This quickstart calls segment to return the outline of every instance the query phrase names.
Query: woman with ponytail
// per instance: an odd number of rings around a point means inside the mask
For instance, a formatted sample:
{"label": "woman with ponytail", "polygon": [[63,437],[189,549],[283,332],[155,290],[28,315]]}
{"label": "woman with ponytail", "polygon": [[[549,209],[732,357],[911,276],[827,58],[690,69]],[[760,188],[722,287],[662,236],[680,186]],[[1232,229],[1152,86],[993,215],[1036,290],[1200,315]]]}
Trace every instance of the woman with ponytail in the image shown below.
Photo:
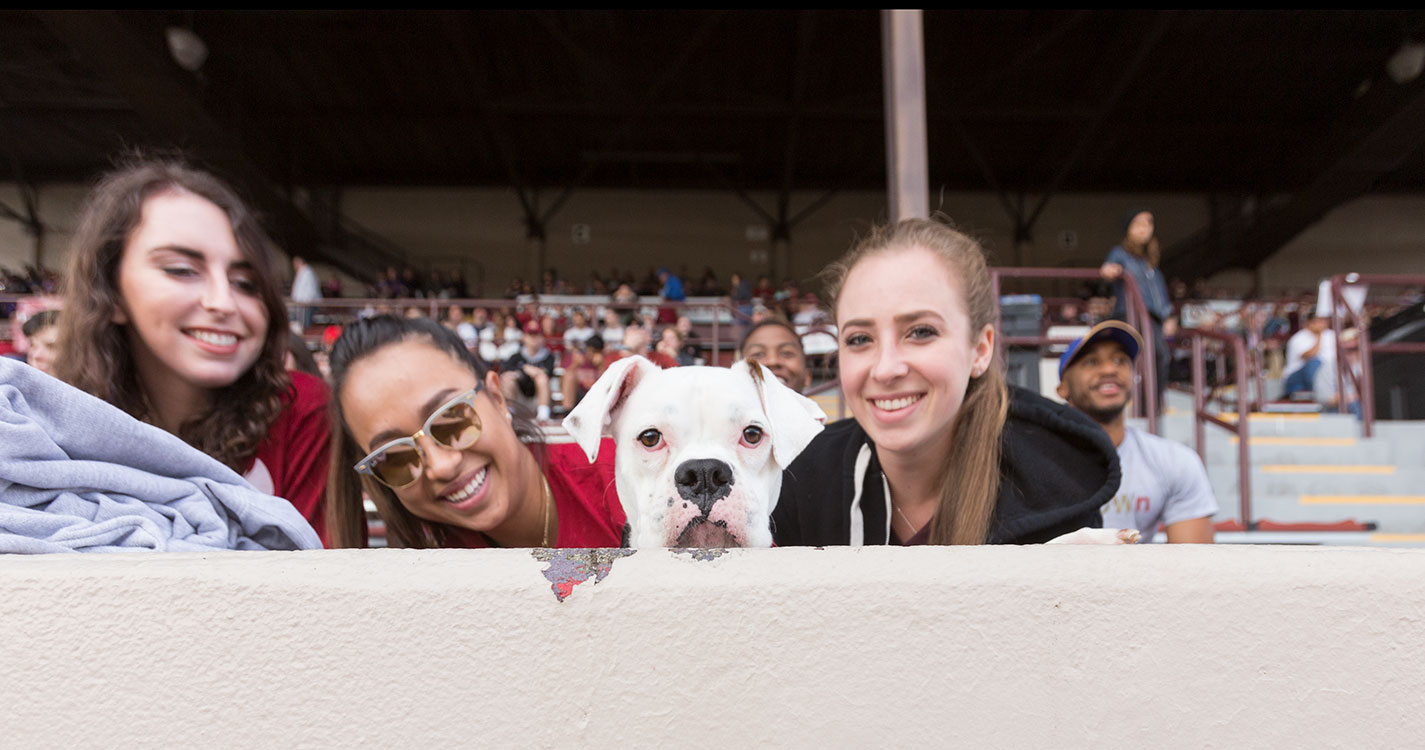
{"label": "woman with ponytail", "polygon": [[1124,238],[1120,244],[1112,248],[1100,270],[1101,277],[1114,283],[1115,301],[1113,318],[1126,321],[1126,293],[1122,279],[1125,274],[1132,276],[1145,304],[1150,319],[1156,369],[1158,411],[1163,409],[1170,355],[1165,338],[1176,334],[1176,323],[1173,305],[1163,276],[1158,267],[1160,260],[1160,244],[1156,235],[1154,214],[1146,209],[1131,209],[1123,218]]}
{"label": "woman with ponytail", "polygon": [[1101,429],[1081,414],[1029,392],[1006,387],[996,347],[992,291],[983,251],[973,239],[935,220],[909,220],[876,229],[824,272],[838,329],[840,385],[854,417],[828,426],[788,468],[772,522],[777,545],[1038,543],[1083,527],[1100,527],[1100,507],[1111,499],[1120,479],[1116,451]]}

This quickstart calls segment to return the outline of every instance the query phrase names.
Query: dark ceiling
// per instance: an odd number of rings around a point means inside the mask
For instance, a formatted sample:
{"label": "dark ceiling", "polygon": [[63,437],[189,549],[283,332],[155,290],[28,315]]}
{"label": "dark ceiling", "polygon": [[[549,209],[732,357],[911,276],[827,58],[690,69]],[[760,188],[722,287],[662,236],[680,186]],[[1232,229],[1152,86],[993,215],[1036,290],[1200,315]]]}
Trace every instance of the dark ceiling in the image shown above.
{"label": "dark ceiling", "polygon": [[[713,12],[2,11],[0,28],[0,172],[24,184],[90,179],[127,146],[177,146],[257,192],[295,245],[322,242],[310,215],[281,199],[287,188],[385,184],[510,186],[556,193],[588,187],[789,190],[883,189],[886,181],[880,16],[876,11]],[[1214,196],[1222,206],[1208,230],[1167,254],[1188,271],[1256,263],[1334,206],[1367,192],[1425,190],[1425,84],[1392,82],[1384,66],[1405,40],[1425,38],[1425,11],[926,11],[924,20],[931,190],[996,190],[1023,229],[1031,229],[1040,195],[1074,191],[1185,191]],[[166,49],[164,30],[173,24],[193,29],[211,53],[197,74],[178,68]]]}

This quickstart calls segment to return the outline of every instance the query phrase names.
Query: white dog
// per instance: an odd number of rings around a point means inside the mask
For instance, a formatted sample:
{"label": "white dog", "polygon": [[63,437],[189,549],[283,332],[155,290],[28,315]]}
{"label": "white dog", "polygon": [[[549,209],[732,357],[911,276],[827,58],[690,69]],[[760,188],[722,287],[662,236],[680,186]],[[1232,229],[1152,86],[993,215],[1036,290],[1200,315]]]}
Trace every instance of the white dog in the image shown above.
{"label": "white dog", "polygon": [[633,547],[771,547],[770,515],[780,494],[782,471],[822,428],[824,414],[814,402],[785,386],[760,364],[741,361],[730,367],[682,367],[663,370],[639,355],[618,360],[604,373],[562,424],[592,461],[597,455],[602,435],[614,437],[616,488],[629,522],[626,544]]}

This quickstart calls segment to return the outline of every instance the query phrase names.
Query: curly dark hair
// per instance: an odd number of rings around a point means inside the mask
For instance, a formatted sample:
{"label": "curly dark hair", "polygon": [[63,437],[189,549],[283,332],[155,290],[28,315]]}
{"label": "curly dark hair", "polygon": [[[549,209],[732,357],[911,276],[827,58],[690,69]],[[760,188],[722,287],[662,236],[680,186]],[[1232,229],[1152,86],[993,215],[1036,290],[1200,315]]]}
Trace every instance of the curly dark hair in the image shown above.
{"label": "curly dark hair", "polygon": [[233,189],[214,176],[176,160],[156,160],[138,156],[100,178],[86,200],[73,242],[66,276],[60,331],[57,376],[145,421],[153,420],[153,408],[139,380],[124,325],[113,322],[119,304],[118,269],[129,239],[140,223],[146,200],[164,192],[187,192],[210,201],[227,215],[238,247],[253,270],[253,282],[269,317],[264,345],[255,363],[233,383],[216,391],[211,410],[182,424],[176,433],[183,439],[241,474],[282,410],[282,397],[292,385],[283,365],[288,333],[284,322],[287,317],[273,259],[275,248],[256,218]]}

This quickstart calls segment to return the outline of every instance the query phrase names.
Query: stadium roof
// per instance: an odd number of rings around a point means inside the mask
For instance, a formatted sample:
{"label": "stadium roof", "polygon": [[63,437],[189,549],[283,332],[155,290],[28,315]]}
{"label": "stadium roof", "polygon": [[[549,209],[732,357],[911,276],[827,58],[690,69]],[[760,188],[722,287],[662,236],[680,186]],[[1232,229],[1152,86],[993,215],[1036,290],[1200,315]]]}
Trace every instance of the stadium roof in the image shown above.
{"label": "stadium roof", "polygon": [[[560,191],[587,188],[822,190],[883,189],[886,183],[881,26],[878,11],[385,11],[2,11],[0,17],[0,173],[24,185],[92,178],[124,147],[177,146],[248,187],[277,219],[290,247],[321,243],[310,217],[290,204],[291,189],[371,185],[472,185]],[[1252,267],[1333,207],[1368,192],[1425,190],[1425,89],[1410,41],[1425,39],[1425,11],[925,11],[924,30],[931,189],[995,191],[1027,227],[1040,196],[1075,191],[1183,191],[1215,196],[1222,210],[1210,230],[1165,253],[1191,275],[1230,265]],[[169,28],[192,30],[208,54],[196,72],[180,67],[167,42]]]}

